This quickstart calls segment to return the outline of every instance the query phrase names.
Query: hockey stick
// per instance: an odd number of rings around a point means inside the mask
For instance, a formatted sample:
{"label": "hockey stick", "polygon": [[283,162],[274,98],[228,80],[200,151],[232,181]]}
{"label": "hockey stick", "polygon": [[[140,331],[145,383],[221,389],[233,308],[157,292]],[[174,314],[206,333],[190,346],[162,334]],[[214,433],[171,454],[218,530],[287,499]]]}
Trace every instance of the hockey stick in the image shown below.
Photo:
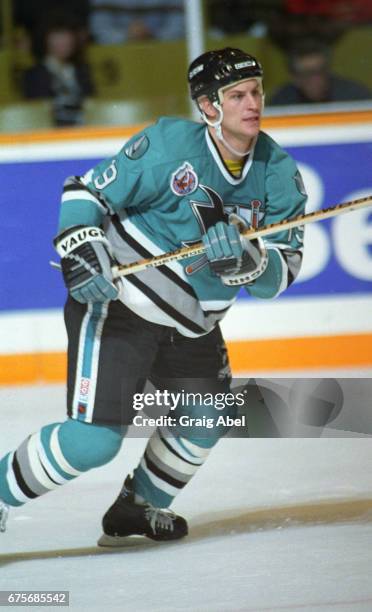
{"label": "hockey stick", "polygon": [[[243,231],[242,235],[250,239],[280,232],[280,231],[287,230],[309,223],[326,219],[343,213],[350,212],[372,205],[372,196],[366,197],[343,203],[324,209],[305,214],[300,215],[291,219],[284,219],[277,223],[272,223],[257,229],[248,229]],[[194,246],[181,248],[175,251],[162,254],[148,259],[144,259],[133,263],[116,266],[112,268],[114,278],[125,276],[151,268],[158,267],[173,261],[177,261],[204,253],[205,250],[202,242],[198,242]]]}

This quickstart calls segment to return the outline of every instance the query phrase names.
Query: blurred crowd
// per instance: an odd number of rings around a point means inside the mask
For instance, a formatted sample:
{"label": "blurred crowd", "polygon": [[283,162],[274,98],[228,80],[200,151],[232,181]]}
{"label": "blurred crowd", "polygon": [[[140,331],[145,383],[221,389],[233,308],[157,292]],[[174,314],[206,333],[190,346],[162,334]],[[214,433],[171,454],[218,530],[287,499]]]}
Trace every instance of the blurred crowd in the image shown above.
{"label": "blurred crowd", "polygon": [[[35,63],[21,74],[20,83],[22,94],[26,99],[49,98],[53,100],[54,123],[59,126],[78,124],[83,121],[82,110],[84,99],[95,94],[94,80],[85,53],[88,44],[93,43],[98,45],[121,44],[129,41],[168,40],[182,39],[185,35],[184,0],[60,0],[13,0],[13,20],[17,33],[17,44],[31,54]],[[350,28],[362,25],[372,25],[372,0],[246,0],[206,0],[204,4],[207,33],[217,39],[215,47],[220,46],[219,39],[226,35],[245,34],[251,36],[268,38],[286,55],[290,80],[271,95],[268,104],[276,105],[370,99],[370,92],[366,86],[332,73],[331,60],[333,47]]]}

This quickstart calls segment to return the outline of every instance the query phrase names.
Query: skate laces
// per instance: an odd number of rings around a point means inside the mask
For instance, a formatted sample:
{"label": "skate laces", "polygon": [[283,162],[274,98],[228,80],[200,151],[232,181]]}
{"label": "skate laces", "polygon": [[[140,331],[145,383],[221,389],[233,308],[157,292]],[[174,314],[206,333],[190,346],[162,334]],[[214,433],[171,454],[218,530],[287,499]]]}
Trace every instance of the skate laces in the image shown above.
{"label": "skate laces", "polygon": [[0,532],[5,532],[6,528],[6,524],[9,512],[9,506],[0,500]]}
{"label": "skate laces", "polygon": [[158,529],[173,531],[174,529],[174,520],[176,519],[176,515],[171,511],[165,511],[147,504],[145,508],[145,517],[149,522],[154,534],[156,534]]}
{"label": "skate laces", "polygon": [[121,491],[120,492],[120,497],[124,498],[125,499],[129,497],[132,493],[133,492],[124,485]]}

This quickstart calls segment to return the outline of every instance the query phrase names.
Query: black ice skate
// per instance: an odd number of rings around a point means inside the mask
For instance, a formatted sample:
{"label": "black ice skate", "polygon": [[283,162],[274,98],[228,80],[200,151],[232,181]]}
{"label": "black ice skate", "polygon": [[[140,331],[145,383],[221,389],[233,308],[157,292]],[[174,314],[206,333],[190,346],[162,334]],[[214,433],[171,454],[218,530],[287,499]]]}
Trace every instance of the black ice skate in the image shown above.
{"label": "black ice skate", "polygon": [[6,524],[8,516],[9,510],[9,506],[4,502],[0,499],[0,532],[5,532],[6,528]]}
{"label": "black ice skate", "polygon": [[157,509],[148,503],[136,503],[134,500],[134,491],[132,485],[132,479],[128,476],[125,481],[123,489],[114,503],[105,514],[102,521],[103,529],[104,533],[98,541],[98,545],[103,546],[119,546],[125,544],[127,536],[134,535],[143,535],[154,540],[161,541],[167,541],[179,539],[187,535],[188,531],[187,521],[181,517],[168,510]]}

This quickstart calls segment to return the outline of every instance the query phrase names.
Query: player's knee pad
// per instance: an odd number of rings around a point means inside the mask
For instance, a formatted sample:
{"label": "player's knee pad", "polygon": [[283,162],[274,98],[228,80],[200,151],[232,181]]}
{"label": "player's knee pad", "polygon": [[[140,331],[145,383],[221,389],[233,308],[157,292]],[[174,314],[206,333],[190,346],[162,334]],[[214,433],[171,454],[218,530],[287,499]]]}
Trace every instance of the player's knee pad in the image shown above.
{"label": "player's knee pad", "polygon": [[77,420],[70,419],[60,425],[58,433],[58,437],[61,450],[66,460],[77,470],[82,472],[105,464],[114,458],[120,449],[123,437],[125,431],[120,427],[100,425],[77,421]]}

